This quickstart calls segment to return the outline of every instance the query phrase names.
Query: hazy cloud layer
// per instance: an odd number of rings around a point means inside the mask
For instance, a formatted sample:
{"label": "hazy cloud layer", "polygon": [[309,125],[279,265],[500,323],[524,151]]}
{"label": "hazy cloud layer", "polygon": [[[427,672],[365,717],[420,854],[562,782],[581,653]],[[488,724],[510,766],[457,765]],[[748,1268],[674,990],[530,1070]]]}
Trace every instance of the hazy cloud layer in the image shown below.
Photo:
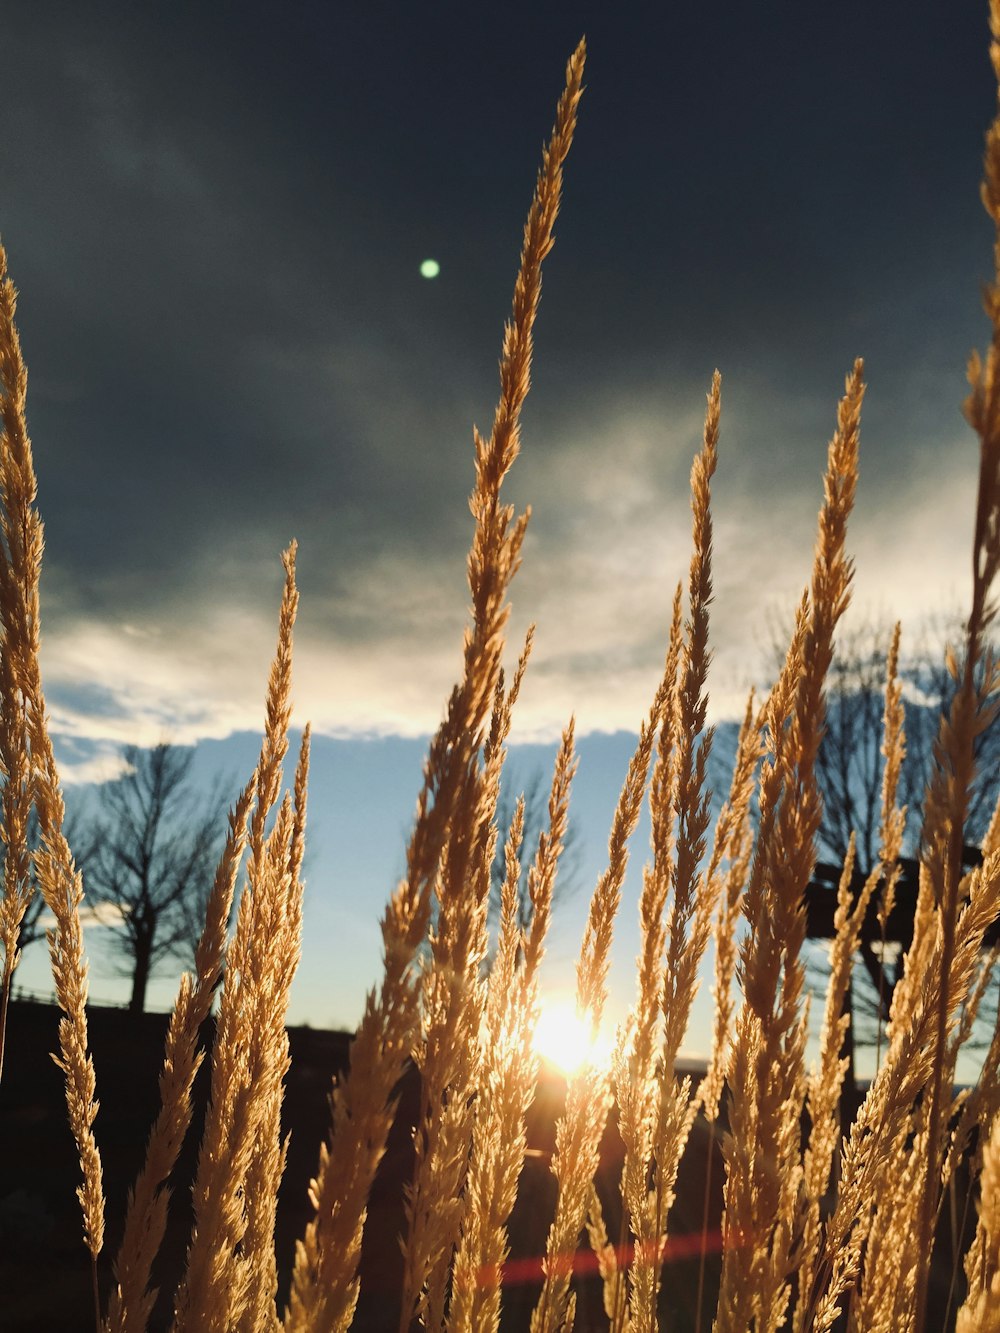
{"label": "hazy cloud layer", "polygon": [[[380,974],[382,950],[379,922],[384,903],[405,867],[405,848],[419,789],[426,739],[341,740],[317,737],[312,748],[302,957],[291,1000],[291,1021],[352,1028],[361,1017],[365,996]],[[544,967],[545,989],[549,993],[571,988],[591,890],[605,867],[608,834],[619,789],[635,744],[635,736],[618,733],[583,737],[579,747],[580,764],[571,801],[574,852],[571,866],[564,866]],[[637,901],[649,838],[648,815],[644,812],[637,831],[613,953],[611,1010],[615,1021],[624,1017],[634,987],[634,959],[639,946]],[[222,741],[203,741],[193,752],[192,778],[207,792],[220,783],[234,795],[258,760],[259,736],[241,732]],[[128,984],[120,980],[121,968],[110,919],[88,911],[88,953],[92,961],[92,996],[99,1003],[127,1000]],[[547,785],[557,747],[553,744],[512,747],[505,779],[515,791],[537,779]],[[53,985],[43,942],[29,948],[18,971],[18,984],[32,994],[47,995]],[[149,1006],[163,1009],[173,1003],[180,963],[165,963],[149,990]],[[85,785],[74,788],[70,800],[85,818],[99,807],[99,793]],[[695,1045],[708,1041],[709,986],[706,982],[698,1008]],[[715,742],[721,768],[732,760],[733,734],[725,728]]]}
{"label": "hazy cloud layer", "polygon": [[[333,733],[421,734],[433,727],[460,659],[472,421],[487,430],[523,215],[568,53],[584,28],[591,48],[584,104],[538,328],[535,380],[511,497],[534,508],[514,627],[540,622],[534,671],[524,693],[521,735],[550,734],[575,709],[581,729],[635,728],[658,677],[673,586],[688,564],[687,474],[713,367],[724,371],[723,448],[717,488],[714,703],[730,714],[763,668],[766,611],[786,609],[807,575],[823,459],[845,373],[856,353],[868,360],[862,485],[853,537],[860,603],[915,619],[965,596],[976,455],[959,415],[967,350],[985,336],[977,292],[990,264],[990,236],[977,199],[980,146],[994,100],[982,13],[936,0],[913,25],[910,5],[847,3],[819,20],[792,3],[754,9],[727,3],[696,15],[586,4],[511,7],[294,5],[217,9],[103,5],[96,15],[18,0],[4,14],[6,105],[0,225],[18,286],[47,551],[43,653],[55,724],[67,741],[192,739],[258,726],[280,591],[279,550],[299,538],[302,599],[296,691],[298,715]],[[417,266],[433,254],[442,275],[425,282]]]}

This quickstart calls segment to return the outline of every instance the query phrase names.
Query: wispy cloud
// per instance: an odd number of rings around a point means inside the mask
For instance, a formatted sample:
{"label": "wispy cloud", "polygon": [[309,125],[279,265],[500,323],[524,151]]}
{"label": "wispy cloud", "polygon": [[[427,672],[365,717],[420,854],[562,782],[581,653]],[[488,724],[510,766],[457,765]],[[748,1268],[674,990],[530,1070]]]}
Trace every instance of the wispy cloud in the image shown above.
{"label": "wispy cloud", "polygon": [[[79,919],[81,926],[85,929],[97,927],[119,928],[128,910],[112,903],[100,903],[95,905],[85,905],[79,909]],[[56,928],[56,918],[46,910],[39,918],[39,925],[46,930]]]}
{"label": "wispy cloud", "polygon": [[[677,412],[673,426],[661,402],[617,416],[617,404],[524,462],[519,487],[538,496],[515,596],[512,644],[532,620],[540,627],[518,722],[519,740],[550,738],[574,711],[581,731],[634,729],[646,709],[661,668],[673,586],[687,577],[690,518],[685,474],[700,433],[700,403],[692,392],[693,409]],[[167,737],[182,742],[259,727],[265,673],[272,649],[275,607],[251,590],[244,606],[218,604],[211,584],[194,591],[188,608],[175,588],[140,624],[81,617],[63,620],[46,636],[44,658],[55,728],[63,737],[149,744]],[[462,547],[450,532],[437,550],[430,535],[422,553],[386,532],[384,548],[346,577],[318,568],[321,553],[306,554],[296,662],[296,715],[328,734],[421,734],[433,729],[459,664],[465,594]],[[808,574],[826,440],[821,433],[799,452],[798,469],[811,477],[791,476],[778,513],[734,484],[726,466],[740,448],[739,420],[727,431],[724,417],[722,462],[717,476],[713,694],[715,716],[736,715],[751,683],[762,683],[772,668],[771,622],[789,613]],[[968,560],[965,540],[974,504],[972,450],[958,436],[947,445],[948,469],[925,467],[860,499],[852,530],[858,612],[901,615],[914,636],[928,618],[961,606]],[[267,582],[276,585],[278,560]]]}

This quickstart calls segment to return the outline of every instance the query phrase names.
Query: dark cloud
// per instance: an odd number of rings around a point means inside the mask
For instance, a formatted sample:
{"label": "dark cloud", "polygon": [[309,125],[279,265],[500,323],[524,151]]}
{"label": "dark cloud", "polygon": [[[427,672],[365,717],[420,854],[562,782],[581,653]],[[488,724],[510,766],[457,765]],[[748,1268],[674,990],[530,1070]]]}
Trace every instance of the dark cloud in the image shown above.
{"label": "dark cloud", "polygon": [[[942,0],[921,7],[856,0],[821,11],[789,1],[745,6],[259,4],[71,7],[18,0],[6,7],[2,230],[22,297],[20,321],[31,374],[30,407],[48,541],[48,628],[57,640],[98,624],[107,655],[122,623],[222,666],[225,652],[206,648],[223,615],[272,616],[277,553],[293,533],[301,540],[305,633],[357,682],[381,679],[405,635],[416,634],[415,663],[435,662],[460,613],[439,608],[462,578],[473,421],[490,426],[496,363],[530,188],[569,50],[588,33],[587,87],[539,323],[537,364],[515,494],[535,502],[534,553],[551,573],[525,574],[526,591],[563,627],[580,628],[582,613],[558,620],[564,602],[609,594],[617,543],[632,533],[641,579],[592,624],[627,637],[619,653],[632,664],[683,565],[686,472],[712,367],[726,374],[721,504],[752,554],[761,541],[750,520],[798,505],[774,545],[810,532],[818,475],[843,375],[858,352],[868,359],[864,486],[873,506],[930,502],[935,469],[968,475],[973,451],[960,455],[964,355],[984,335],[976,291],[988,270],[990,238],[977,196],[982,135],[994,107],[984,11]],[[170,660],[120,699],[131,704],[169,677],[195,699],[190,724],[210,713],[213,684]],[[731,601],[746,601],[750,579],[783,595],[798,576],[742,557]],[[585,633],[573,656],[541,664],[564,679],[609,655]],[[680,567],[667,571],[637,545],[670,522]],[[587,590],[580,578],[597,542],[606,560]],[[433,254],[443,267],[432,283],[419,278],[418,263]],[[378,694],[342,722],[378,714]],[[662,594],[641,624],[640,595]],[[66,672],[79,656],[59,649]]]}
{"label": "dark cloud", "polygon": [[[126,715],[120,700],[113,691],[106,686],[91,682],[81,684],[74,687],[66,684],[49,691],[47,702],[50,709],[57,712],[63,709],[73,712],[85,712],[101,718],[120,718]],[[86,745],[81,748],[81,756],[85,758],[93,757]]]}

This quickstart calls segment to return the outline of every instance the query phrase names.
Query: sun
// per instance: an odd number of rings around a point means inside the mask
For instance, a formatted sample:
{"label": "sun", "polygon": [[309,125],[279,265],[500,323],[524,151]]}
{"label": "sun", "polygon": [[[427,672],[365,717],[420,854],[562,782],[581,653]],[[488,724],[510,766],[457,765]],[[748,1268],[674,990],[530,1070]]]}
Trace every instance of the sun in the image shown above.
{"label": "sun", "polygon": [[535,1050],[544,1061],[567,1077],[588,1066],[606,1066],[610,1061],[612,1045],[610,1038],[600,1032],[594,1037],[589,1019],[578,1012],[574,1003],[565,998],[542,999],[534,1036]]}

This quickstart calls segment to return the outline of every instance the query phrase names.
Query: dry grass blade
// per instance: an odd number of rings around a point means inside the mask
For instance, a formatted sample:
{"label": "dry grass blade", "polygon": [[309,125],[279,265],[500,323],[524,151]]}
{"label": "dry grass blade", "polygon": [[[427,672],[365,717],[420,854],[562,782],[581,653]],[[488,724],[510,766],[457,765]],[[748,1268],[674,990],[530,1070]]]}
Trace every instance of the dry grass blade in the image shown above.
{"label": "dry grass blade", "polygon": [[732,987],[736,966],[736,936],[752,845],[750,810],[756,768],[761,756],[762,713],[754,714],[754,697],[751,691],[739,734],[729,796],[716,824],[709,874],[717,873],[724,860],[728,859],[714,932],[715,954],[715,975],[712,989],[714,1013],[711,1053],[706,1073],[698,1090],[698,1097],[707,1120],[715,1122],[724,1084],[733,1006]]}
{"label": "dry grass blade", "polygon": [[260,1131],[254,1146],[244,1191],[247,1209],[247,1226],[241,1247],[248,1295],[239,1333],[276,1333],[281,1326],[276,1310],[278,1282],[275,1248],[275,1228],[278,1191],[287,1158],[288,1138],[281,1139],[281,1114],[284,1078],[290,1067],[289,1043],[284,1021],[289,992],[300,955],[303,886],[300,875],[303,858],[310,745],[310,727],[304,728],[294,780],[294,802],[287,796],[266,845],[267,876],[277,889],[272,900],[278,909],[269,932],[272,944],[264,1019],[270,1029],[268,1040],[271,1057],[255,1088],[264,1105]]}
{"label": "dry grass blade", "polygon": [[[447,1327],[457,1333],[499,1329],[501,1305],[501,1270],[508,1253],[507,1222],[514,1205],[526,1148],[526,1113],[534,1096],[539,1060],[533,1042],[538,1007],[537,968],[542,956],[558,866],[567,829],[570,788],[576,769],[573,722],[564,732],[555,765],[549,803],[549,828],[542,832],[529,876],[529,891],[534,909],[529,938],[524,943],[519,967],[511,973],[503,962],[498,978],[490,974],[487,1031],[464,1204],[461,1239],[455,1259]],[[506,911],[501,926],[501,955],[509,958],[517,931],[513,891],[520,873],[514,848],[520,832],[517,813],[507,846]]]}
{"label": "dry grass blade", "polygon": [[562,166],[572,142],[582,84],[584,52],[582,43],[569,62],[550,143],[546,146],[525,228],[511,321],[506,327],[500,369],[500,396],[489,442],[477,435],[477,484],[469,503],[477,524],[468,566],[475,627],[466,644],[465,689],[474,707],[463,736],[476,744],[461,773],[452,822],[435,884],[440,909],[431,942],[432,963],[423,988],[423,1027],[415,1057],[421,1071],[422,1105],[415,1138],[416,1162],[413,1184],[407,1195],[401,1330],[413,1315],[438,1328],[444,1317],[449,1266],[460,1235],[462,1184],[468,1161],[473,1129],[472,1100],[479,1069],[479,1040],[484,1000],[480,969],[487,949],[486,917],[489,883],[488,847],[499,771],[481,772],[478,757],[482,709],[495,698],[507,615],[506,592],[519,563],[526,515],[513,524],[513,509],[499,504],[500,484],[519,452],[520,414],[529,386],[534,323],[541,294],[541,263],[551,248],[562,188]]}
{"label": "dry grass blade", "polygon": [[[894,906],[896,890],[900,872],[899,863],[907,815],[906,807],[899,807],[896,802],[901,769],[906,754],[905,733],[905,713],[898,670],[901,627],[898,621],[894,627],[888,656],[882,751],[886,763],[883,776],[881,830],[881,862],[882,884],[877,917],[881,935],[881,956],[885,958],[888,921]],[[876,1070],[880,1064],[883,1029],[884,992],[883,988],[884,972],[880,967],[880,978],[876,1056]]]}
{"label": "dry grass blade", "polygon": [[935,1036],[938,991],[944,988],[950,1012],[966,997],[976,973],[985,930],[1000,910],[1000,858],[992,857],[971,876],[968,901],[959,918],[950,970],[945,973],[943,931],[938,931],[922,975],[907,988],[896,986],[890,1018],[890,1046],[885,1059],[858,1113],[843,1154],[837,1203],[826,1227],[822,1270],[830,1276],[817,1302],[811,1328],[822,1330],[832,1327],[842,1297],[855,1283],[866,1245],[884,1200],[893,1246],[905,1245],[914,1256],[913,1271],[905,1275],[908,1286],[896,1288],[892,1299],[911,1325],[916,1315],[916,1282],[920,1239],[918,1211],[923,1201],[922,1187],[909,1189],[902,1218],[893,1216],[888,1184],[909,1169],[916,1147],[923,1145],[925,1165],[929,1110],[927,1090],[938,1057]]}
{"label": "dry grass blade", "polygon": [[[607,1071],[585,1067],[570,1077],[565,1108],[556,1125],[556,1150],[551,1166],[558,1183],[556,1213],[547,1238],[543,1286],[531,1320],[531,1333],[554,1333],[564,1327],[569,1316],[572,1257],[585,1222],[589,1194],[597,1165],[599,1144],[611,1103],[610,1080]],[[609,843],[609,864],[593,892],[577,967],[577,1010],[596,1034],[603,1016],[611,942],[628,860],[628,842],[637,824],[647,782],[653,749],[672,688],[670,657],[648,717],[644,720],[614,816]]]}
{"label": "dry grass blade", "polygon": [[[994,663],[984,656],[986,630],[996,612],[991,599],[993,582],[1000,564],[1000,111],[986,137],[982,200],[995,226],[994,279],[985,294],[985,307],[992,324],[992,341],[984,364],[974,354],[968,367],[971,392],[965,406],[967,418],[980,439],[980,466],[972,557],[972,602],[967,626],[963,675],[949,717],[943,720],[935,751],[937,769],[927,797],[924,836],[928,873],[940,911],[943,940],[943,976],[949,975],[954,950],[962,856],[970,787],[975,773],[974,741],[996,713],[999,681]],[[939,1198],[938,1161],[946,1089],[944,1056],[949,1020],[947,987],[941,986],[938,999],[935,1044],[937,1054],[932,1071],[925,1179],[920,1220],[921,1270],[917,1287],[916,1333],[923,1333],[933,1224]],[[990,0],[991,56],[1000,94],[1000,0]],[[977,669],[984,662],[984,683],[977,685]]]}
{"label": "dry grass blade", "polygon": [[[958,1097],[953,1100],[949,1122],[955,1124],[942,1170],[942,1184],[951,1179],[973,1136],[977,1130],[981,1142],[986,1129],[1000,1112],[1000,1023],[996,1023],[975,1084],[961,1102]],[[989,981],[995,977],[1000,958],[1000,946],[994,946],[981,967],[978,980],[966,1004],[962,1025],[952,1040],[960,1045],[970,1034],[976,1011],[984,998]],[[989,854],[994,858],[1000,853],[999,849]]]}
{"label": "dry grass blade", "polygon": [[[297,1249],[285,1328],[315,1332],[349,1327],[357,1297],[357,1269],[368,1195],[393,1117],[392,1095],[417,1034],[419,990],[411,966],[430,919],[431,893],[457,812],[480,815],[478,756],[499,679],[509,586],[519,562],[527,515],[513,522],[513,511],[500,503],[500,488],[519,448],[519,414],[528,388],[533,324],[541,289],[541,263],[551,247],[561,191],[563,162],[571,144],[581,90],[585,48],[582,42],[568,64],[566,84],[526,225],[521,265],[515,287],[513,317],[504,334],[500,399],[489,442],[476,434],[476,482],[470,503],[476,526],[469,558],[469,580],[473,604],[473,627],[466,635],[463,676],[449,698],[446,716],[430,746],[414,827],[407,854],[407,874],[387,908],[382,925],[386,972],[378,992],[370,994],[352,1051],[350,1074],[336,1091],[330,1149],[323,1148],[311,1195],[316,1214]],[[425,1279],[412,1264],[411,1292],[417,1300]]]}
{"label": "dry grass blade", "polygon": [[[18,964],[20,955],[18,945],[21,925],[34,891],[28,842],[28,828],[32,795],[25,711],[16,680],[13,655],[6,651],[7,629],[3,627],[3,650],[0,654],[0,769],[3,779],[3,836],[4,840],[3,889],[0,899],[0,946],[3,950],[3,968],[0,980],[0,1076],[2,1078],[8,1005],[14,971]],[[4,618],[0,610],[0,625]]]}
{"label": "dry grass blade", "polygon": [[803,1333],[809,1312],[821,1241],[821,1203],[826,1194],[840,1131],[839,1103],[842,1086],[849,1062],[841,1053],[850,1018],[844,1007],[861,926],[879,875],[873,871],[855,902],[851,890],[856,854],[855,839],[852,835],[838,888],[837,903],[834,922],[835,935],[830,954],[830,975],[827,988],[818,1067],[808,1078],[807,1105],[811,1128],[808,1147],[805,1152],[803,1179],[807,1205],[798,1263],[798,1293],[793,1320],[794,1333]]}
{"label": "dry grass blade", "polygon": [[[676,1174],[694,1115],[686,1083],[674,1080],[675,1064],[697,986],[697,973],[709,935],[712,911],[720,881],[712,874],[697,874],[705,849],[710,799],[704,782],[713,734],[703,732],[707,707],[708,609],[712,596],[710,483],[716,467],[722,381],[716,371],[707,404],[703,446],[692,467],[693,550],[689,579],[689,614],[681,652],[679,602],[675,606],[667,673],[673,682],[664,714],[650,792],[653,862],[646,872],[640,914],[643,944],[631,1059],[616,1062],[620,1127],[626,1151],[623,1173],[623,1203],[635,1244],[635,1257],[628,1273],[628,1318],[636,1333],[648,1333],[655,1327],[667,1214],[672,1200]],[[663,1022],[657,1061],[654,1066],[652,1038],[657,1013]],[[662,920],[669,889],[673,890],[665,926]]]}
{"label": "dry grass blade", "polygon": [[800,1120],[805,1093],[802,943],[805,931],[804,895],[815,861],[815,839],[821,812],[814,767],[824,718],[823,685],[832,655],[834,629],[847,604],[852,569],[843,548],[857,481],[860,414],[863,391],[860,360],[849,375],[829,452],[810,593],[801,610],[786,665],[771,698],[769,728],[773,760],[763,768],[760,786],[761,821],[745,906],[750,931],[742,949],[741,974],[745,1000],[738,1022],[730,1068],[732,1133],[726,1139],[725,1245],[717,1329],[736,1332],[757,1318],[766,1327],[779,1327],[789,1298],[796,1240],[802,1225]]}
{"label": "dry grass blade", "polygon": [[627,1310],[622,1307],[619,1295],[623,1289],[617,1254],[608,1237],[601,1202],[596,1189],[592,1184],[586,1216],[586,1227],[592,1250],[595,1256],[602,1281],[604,1311],[609,1319],[611,1327],[619,1333],[631,1333]]}
{"label": "dry grass blade", "polygon": [[[404,1249],[404,1297],[401,1310],[401,1329],[414,1311],[422,1322],[438,1327],[443,1324],[452,1251],[459,1245],[463,1216],[469,1221],[469,1208],[462,1206],[472,1184],[462,1185],[471,1157],[476,1158],[475,1132],[480,1132],[482,1101],[473,1105],[475,1087],[482,1079],[483,1042],[492,1035],[508,995],[486,987],[480,974],[487,950],[486,917],[490,872],[497,836],[495,816],[512,715],[532,647],[533,628],[528,634],[509,692],[505,690],[503,670],[498,672],[490,730],[484,748],[482,771],[472,767],[464,800],[477,802],[473,816],[465,812],[462,834],[449,836],[436,885],[439,913],[431,938],[431,962],[423,981],[424,1027],[414,1058],[422,1074],[422,1104],[415,1135],[416,1168],[406,1202],[407,1237]],[[466,1288],[453,1318],[468,1320],[479,1279],[467,1273],[461,1279]]]}
{"label": "dry grass blade", "polygon": [[[6,255],[0,246],[0,381],[3,397],[0,407],[0,487],[3,539],[0,557],[0,600],[6,680],[3,703],[15,704],[19,717],[7,718],[4,726],[20,728],[20,739],[12,739],[2,757],[15,784],[10,797],[15,839],[24,811],[25,760],[30,753],[31,781],[43,845],[34,860],[40,888],[57,925],[48,937],[56,994],[64,1015],[60,1022],[60,1067],[64,1071],[70,1124],[80,1158],[84,1184],[77,1191],[83,1213],[84,1239],[91,1258],[95,1326],[101,1324],[96,1261],[103,1244],[105,1206],[100,1158],[92,1128],[97,1111],[94,1067],[88,1052],[86,1005],[88,986],[79,911],[83,896],[82,881],[63,833],[64,804],[48,730],[38,657],[39,635],[38,586],[43,546],[41,522],[34,504],[36,483],[25,415],[27,377],[15,324],[16,292],[7,274]],[[20,903],[27,905],[20,854],[15,845],[13,895],[4,913],[4,986],[8,985],[15,958]],[[5,991],[0,1016],[5,1018]]]}
{"label": "dry grass blade", "polygon": [[274,1104],[288,1062],[284,1020],[288,989],[298,955],[301,912],[299,884],[291,882],[290,853],[293,820],[289,800],[285,800],[269,838],[264,829],[279,792],[290,714],[292,633],[298,604],[294,543],[284,555],[285,583],[279,620],[278,645],[268,684],[265,733],[257,770],[257,804],[250,819],[248,879],[240,898],[235,935],[229,946],[212,1060],[210,1100],[193,1193],[195,1219],[185,1275],[176,1297],[174,1330],[222,1331],[241,1326],[254,1295],[253,1276],[240,1251],[254,1215],[247,1210],[246,1183],[266,1128],[273,1128]]}
{"label": "dry grass blade", "polygon": [[715,1126],[724,1089],[734,1006],[732,991],[737,959],[737,934],[753,843],[750,809],[756,771],[762,752],[761,739],[763,712],[754,713],[754,694],[751,690],[740,729],[728,799],[721,810],[714,833],[712,854],[707,874],[709,881],[719,874],[724,861],[729,861],[723,876],[714,930],[715,964],[712,988],[714,1007],[711,1051],[706,1072],[697,1089],[696,1098],[711,1129],[706,1152],[698,1283],[696,1299],[696,1329],[701,1332],[709,1234],[709,1216],[715,1149]]}
{"label": "dry grass blade", "polygon": [[995,1116],[985,1142],[980,1180],[979,1225],[965,1260],[969,1293],[957,1316],[956,1333],[998,1333],[1000,1329],[1000,1117]]}
{"label": "dry grass blade", "polygon": [[721,407],[721,376],[716,370],[707,400],[703,447],[695,459],[691,471],[692,545],[689,580],[689,612],[678,701],[678,728],[675,791],[667,801],[655,775],[651,787],[654,862],[671,854],[662,830],[661,800],[666,811],[677,810],[672,899],[667,916],[667,950],[662,985],[663,1038],[656,1076],[659,1106],[652,1143],[654,1164],[650,1230],[638,1249],[632,1275],[637,1300],[632,1302],[631,1319],[636,1329],[654,1329],[669,1211],[672,1204],[677,1173],[697,1107],[690,1097],[690,1081],[675,1078],[676,1061],[687,1027],[698,984],[698,973],[711,932],[711,920],[721,885],[713,865],[698,871],[705,854],[711,801],[706,778],[714,731],[705,727],[708,703],[709,635],[709,605],[712,599],[712,546],[711,481],[717,465]]}
{"label": "dry grass blade", "polygon": [[[820,1209],[827,1191],[841,1126],[837,1107],[848,1062],[841,1053],[851,1014],[846,1005],[854,955],[871,898],[881,877],[882,887],[878,915],[884,946],[886,925],[893,903],[906,814],[895,802],[905,749],[904,714],[898,668],[900,625],[895,625],[887,661],[882,750],[886,762],[883,774],[880,859],[853,902],[850,887],[854,868],[855,844],[853,834],[839,887],[820,1049],[819,1068],[809,1079],[807,1104],[812,1127],[805,1157],[804,1183],[809,1204],[799,1253],[798,1292],[793,1325],[796,1333],[804,1329],[815,1300],[821,1250]],[[872,1299],[868,1319],[887,1314],[886,1289],[875,1295],[866,1268],[864,1297]],[[909,1188],[894,1205],[879,1209],[890,1233],[895,1231],[900,1209],[914,1194]],[[888,1235],[881,1235],[878,1217],[874,1220],[868,1243],[879,1247],[885,1239],[887,1255],[893,1247]],[[897,1243],[893,1252],[896,1259],[902,1260],[902,1249]],[[905,1173],[897,1173],[893,1183],[897,1188]],[[880,1276],[887,1274],[887,1264],[878,1265]],[[856,1300],[851,1311],[861,1308]]]}
{"label": "dry grass blade", "polygon": [[212,1000],[222,972],[230,913],[239,868],[246,842],[248,815],[256,793],[255,773],[230,813],[228,834],[208,903],[206,921],[196,953],[196,975],[193,983],[184,975],[169,1023],[163,1065],[159,1081],[161,1108],[149,1138],[144,1166],[129,1195],[122,1241],[115,1264],[116,1283],[111,1296],[106,1326],[109,1333],[145,1333],[156,1292],[149,1290],[150,1273],[164,1234],[170,1194],[164,1184],[171,1174],[192,1117],[191,1090],[204,1054],[199,1048],[199,1033],[211,1010]]}
{"label": "dry grass blade", "polygon": [[[637,963],[637,995],[629,1024],[620,1035],[613,1068],[613,1083],[618,1107],[620,1132],[625,1151],[621,1180],[624,1227],[647,1242],[651,1226],[648,1184],[651,1170],[659,1099],[655,1065],[662,1034],[663,960],[666,947],[665,911],[674,870],[669,856],[676,795],[676,735],[679,723],[678,680],[683,647],[681,587],[675,594],[665,676],[668,686],[652,784],[659,797],[651,803],[653,839],[657,852],[652,865],[645,866],[640,904],[641,951]],[[612,1328],[622,1327],[628,1322],[635,1277],[616,1269],[611,1314]]]}
{"label": "dry grass blade", "polygon": [[2,1075],[8,1004],[13,974],[19,960],[18,942],[21,924],[33,893],[27,835],[32,796],[27,720],[18,663],[37,648],[38,582],[42,548],[41,527],[33,507],[36,489],[25,417],[26,374],[15,322],[16,294],[7,273],[6,254],[0,245],[0,433],[0,539],[0,630],[3,634],[0,661],[0,767],[4,781],[3,802],[4,876],[0,912],[0,940],[4,953],[0,995],[0,1071]]}
{"label": "dry grass blade", "polygon": [[496,955],[490,971],[487,985],[486,1040],[491,1049],[500,1043],[502,1036],[508,999],[522,954],[522,935],[517,909],[517,888],[521,874],[521,861],[524,833],[524,798],[523,793],[517,800],[505,843],[504,857],[505,877],[501,892],[501,904]]}

